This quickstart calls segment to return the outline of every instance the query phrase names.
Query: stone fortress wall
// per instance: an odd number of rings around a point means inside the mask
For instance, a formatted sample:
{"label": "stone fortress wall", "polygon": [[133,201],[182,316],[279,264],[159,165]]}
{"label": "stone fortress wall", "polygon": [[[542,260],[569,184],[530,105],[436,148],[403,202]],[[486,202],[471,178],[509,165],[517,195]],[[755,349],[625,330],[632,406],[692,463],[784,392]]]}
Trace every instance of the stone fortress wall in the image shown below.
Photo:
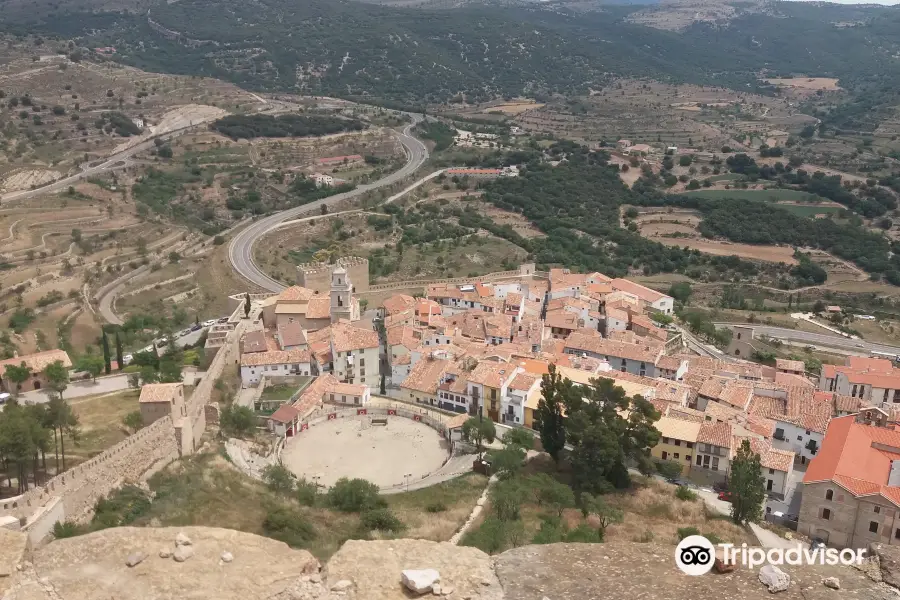
{"label": "stone fortress wall", "polygon": [[178,458],[179,452],[176,443],[175,428],[171,417],[165,417],[155,422],[97,456],[54,477],[45,483],[17,497],[7,498],[0,501],[0,516],[9,516],[31,520],[39,515],[42,508],[55,498],[62,499],[65,519],[77,521],[89,515],[98,499],[128,480],[137,480],[143,474],[157,465],[163,465]]}
{"label": "stone fortress wall", "polygon": [[332,271],[337,266],[343,267],[347,272],[354,289],[354,293],[361,293],[369,290],[369,273],[368,260],[360,257],[349,256],[338,258],[332,266],[322,262],[315,262],[302,264],[297,267],[297,284],[320,294],[327,295],[331,288]]}

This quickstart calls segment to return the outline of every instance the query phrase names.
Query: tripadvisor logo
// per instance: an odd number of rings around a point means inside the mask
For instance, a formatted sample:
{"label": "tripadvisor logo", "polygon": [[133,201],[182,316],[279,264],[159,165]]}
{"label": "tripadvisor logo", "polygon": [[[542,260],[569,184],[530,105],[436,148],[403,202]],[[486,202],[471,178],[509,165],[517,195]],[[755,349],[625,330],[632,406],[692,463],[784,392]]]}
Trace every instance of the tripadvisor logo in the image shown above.
{"label": "tripadvisor logo", "polygon": [[[768,550],[743,544],[739,547],[724,543],[718,545],[722,561],[725,565],[740,564],[750,570],[768,563],[773,566],[814,564],[834,566],[839,565],[848,566],[862,564],[867,552],[863,549],[808,548],[799,544],[792,548],[772,548]],[[676,564],[681,571],[688,575],[696,576],[705,574],[712,569],[716,558],[716,547],[705,536],[693,535],[685,538],[676,546],[675,555]]]}

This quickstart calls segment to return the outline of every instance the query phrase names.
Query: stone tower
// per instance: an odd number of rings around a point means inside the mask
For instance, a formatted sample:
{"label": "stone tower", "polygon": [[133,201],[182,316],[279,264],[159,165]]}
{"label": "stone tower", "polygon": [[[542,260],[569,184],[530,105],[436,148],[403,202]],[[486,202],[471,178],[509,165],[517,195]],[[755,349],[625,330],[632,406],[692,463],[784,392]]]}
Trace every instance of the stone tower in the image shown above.
{"label": "stone tower", "polygon": [[332,276],[330,296],[331,300],[330,305],[330,316],[333,323],[341,319],[352,320],[353,314],[353,306],[352,285],[347,272],[342,266],[338,266],[332,272]]}

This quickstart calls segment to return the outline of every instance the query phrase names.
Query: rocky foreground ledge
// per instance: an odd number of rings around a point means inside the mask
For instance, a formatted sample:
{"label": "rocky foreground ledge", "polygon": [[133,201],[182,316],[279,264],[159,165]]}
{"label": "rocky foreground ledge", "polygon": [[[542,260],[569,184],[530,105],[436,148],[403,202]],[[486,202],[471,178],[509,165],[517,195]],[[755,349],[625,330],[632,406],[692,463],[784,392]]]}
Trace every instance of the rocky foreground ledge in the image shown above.
{"label": "rocky foreground ledge", "polygon": [[[675,568],[671,546],[617,542],[602,544],[558,544],[522,547],[491,557],[476,549],[420,540],[348,541],[324,567],[309,553],[264,537],[218,528],[189,527],[181,528],[117,528],[52,543],[35,551],[26,550],[19,533],[0,531],[0,596],[4,600],[140,600],[152,599],[281,600],[403,600],[416,597],[479,600],[586,600],[612,598],[694,600],[702,598],[761,599],[772,596],[754,572],[739,568],[732,573],[687,577]],[[882,581],[882,568],[876,563],[863,570],[828,566],[783,567],[792,580],[786,590],[776,595],[779,600],[840,599],[899,600],[900,592]],[[435,569],[441,576],[434,589],[419,596],[403,586],[400,573],[408,569]],[[838,577],[840,589],[831,589],[822,582],[831,577]],[[885,572],[885,579],[891,582],[891,572]]]}

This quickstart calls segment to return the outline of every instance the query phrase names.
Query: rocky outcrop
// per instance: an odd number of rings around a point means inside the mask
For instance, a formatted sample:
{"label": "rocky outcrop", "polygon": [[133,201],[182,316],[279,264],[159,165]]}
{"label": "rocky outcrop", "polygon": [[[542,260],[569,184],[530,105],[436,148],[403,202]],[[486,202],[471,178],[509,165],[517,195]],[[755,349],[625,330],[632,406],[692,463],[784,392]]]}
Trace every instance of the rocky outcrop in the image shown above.
{"label": "rocky outcrop", "polygon": [[[739,567],[730,573],[688,577],[675,567],[673,546],[622,542],[599,544],[558,544],[520,547],[492,557],[476,549],[420,540],[347,541],[321,572],[319,562],[306,551],[292,549],[282,543],[250,534],[216,528],[188,527],[184,528],[118,528],[54,542],[28,555],[11,552],[7,577],[0,573],[0,599],[5,600],[120,600],[212,598],[219,600],[407,600],[415,595],[401,583],[403,570],[435,569],[441,580],[421,599],[439,596],[451,600],[545,600],[640,598],[648,600],[694,600],[712,598],[735,600],[762,600],[773,596],[759,580],[759,570],[751,571]],[[898,590],[873,580],[861,569],[822,566],[781,567],[790,578],[790,586],[776,595],[779,600],[898,600]],[[0,537],[0,558],[5,558],[6,542],[24,549],[24,536],[10,532],[9,540]],[[182,547],[194,550],[188,561],[176,562],[171,554]],[[840,578],[837,586],[824,583],[830,578]]]}

